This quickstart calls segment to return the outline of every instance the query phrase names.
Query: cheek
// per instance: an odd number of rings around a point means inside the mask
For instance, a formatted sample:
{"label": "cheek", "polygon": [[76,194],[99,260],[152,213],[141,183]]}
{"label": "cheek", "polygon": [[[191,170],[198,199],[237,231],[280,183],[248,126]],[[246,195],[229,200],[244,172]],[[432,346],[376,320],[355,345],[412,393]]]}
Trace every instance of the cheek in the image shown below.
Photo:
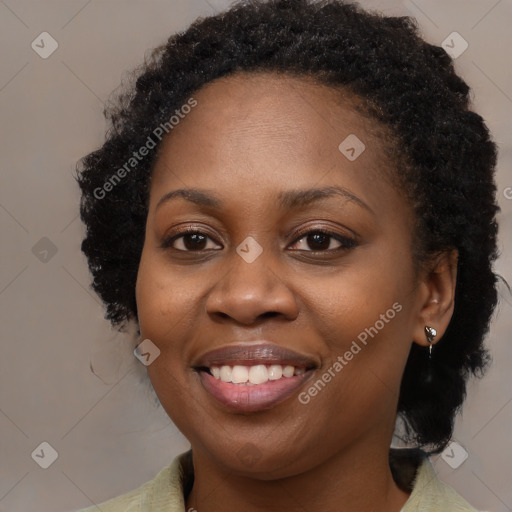
{"label": "cheek", "polygon": [[343,359],[337,366],[331,388],[333,400],[347,404],[352,402],[352,398],[375,400],[379,395],[385,398],[391,390],[391,397],[399,387],[403,370],[411,345],[412,338],[413,310],[410,305],[413,274],[412,267],[405,259],[379,258],[379,265],[376,261],[354,268],[346,267],[329,279],[317,281],[315,286],[304,286],[305,307],[306,323],[314,326],[314,330],[320,334],[324,344],[322,348],[326,369],[332,366],[339,356]]}
{"label": "cheek", "polygon": [[173,331],[190,323],[196,314],[197,297],[200,292],[194,279],[186,279],[176,272],[172,272],[156,258],[148,255],[143,252],[137,277],[136,292],[136,298],[141,335],[156,340],[168,339]]}
{"label": "cheek", "polygon": [[180,427],[184,417],[176,417],[175,409],[182,410],[190,399],[185,391],[189,386],[188,363],[189,349],[187,341],[198,330],[199,305],[198,297],[201,291],[196,280],[189,278],[183,273],[171,272],[158,256],[143,251],[137,277],[136,296],[141,339],[149,339],[161,350],[158,358],[147,369],[149,378],[164,408],[173,421]]}
{"label": "cheek", "polygon": [[193,325],[196,314],[193,307],[194,288],[186,280],[175,275],[171,280],[165,266],[154,256],[143,251],[137,277],[136,294],[141,339],[150,339],[160,350],[159,356],[146,368],[153,387],[163,407],[171,419],[182,432],[187,432],[192,419],[188,417],[187,401],[194,399],[187,394],[186,375],[183,371],[184,365],[184,355],[186,350],[183,333]]}
{"label": "cheek", "polygon": [[[325,334],[326,339],[332,339],[330,333],[343,334],[342,339],[349,337],[356,337],[361,332],[379,322],[378,327],[382,328],[383,320],[388,331],[390,325],[400,323],[406,315],[402,313],[406,302],[408,302],[408,291],[411,287],[407,272],[392,272],[381,264],[364,268],[344,269],[325,279],[318,279],[313,282],[305,282],[300,286],[306,314],[311,314],[309,321],[315,324],[318,329]],[[381,321],[381,315],[386,317]],[[401,310],[399,315],[397,309]]]}

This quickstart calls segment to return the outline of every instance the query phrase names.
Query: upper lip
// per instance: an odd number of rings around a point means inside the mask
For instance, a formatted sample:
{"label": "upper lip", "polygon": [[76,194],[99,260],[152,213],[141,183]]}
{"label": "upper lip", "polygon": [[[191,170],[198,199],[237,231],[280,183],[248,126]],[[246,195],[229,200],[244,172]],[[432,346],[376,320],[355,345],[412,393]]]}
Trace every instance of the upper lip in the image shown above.
{"label": "upper lip", "polygon": [[309,369],[318,367],[320,365],[313,358],[270,342],[260,342],[242,343],[240,342],[209,351],[198,357],[192,366],[196,368],[211,368],[212,366],[233,365],[254,365],[261,364],[270,365],[274,364],[287,365]]}

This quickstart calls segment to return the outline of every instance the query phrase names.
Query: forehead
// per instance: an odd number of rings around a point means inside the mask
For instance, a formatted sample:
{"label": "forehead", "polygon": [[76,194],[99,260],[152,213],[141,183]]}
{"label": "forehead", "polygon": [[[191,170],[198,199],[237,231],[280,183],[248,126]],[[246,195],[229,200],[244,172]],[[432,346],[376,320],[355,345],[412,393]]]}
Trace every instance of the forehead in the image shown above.
{"label": "forehead", "polygon": [[376,180],[385,181],[385,174],[391,166],[383,149],[384,139],[379,136],[380,128],[375,121],[361,114],[361,100],[347,90],[323,85],[308,77],[259,72],[255,73],[239,73],[213,81],[192,95],[198,104],[172,131],[163,142],[153,173],[152,187],[195,186],[199,183],[206,188],[220,188],[242,178],[247,184],[285,187],[293,182],[301,182],[307,185],[329,185],[337,171],[343,171],[348,182],[357,176],[360,186],[370,185]]}

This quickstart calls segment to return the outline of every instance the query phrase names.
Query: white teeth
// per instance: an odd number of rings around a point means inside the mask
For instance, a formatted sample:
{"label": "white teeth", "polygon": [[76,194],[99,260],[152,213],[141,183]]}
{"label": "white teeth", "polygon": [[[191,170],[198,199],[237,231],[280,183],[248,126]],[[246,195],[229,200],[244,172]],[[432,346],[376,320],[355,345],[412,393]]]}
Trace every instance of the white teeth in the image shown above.
{"label": "white teeth", "polygon": [[268,376],[269,380],[277,380],[281,378],[283,373],[282,371],[283,369],[281,365],[271,365],[268,370]]}
{"label": "white teeth", "polygon": [[288,365],[283,368],[283,376],[286,377],[291,377],[294,375],[295,369],[293,366]]}
{"label": "white teeth", "polygon": [[264,384],[269,381],[278,380],[282,378],[288,378],[304,374],[306,370],[301,367],[297,368],[291,365],[282,366],[277,364],[268,366],[261,364],[252,366],[237,365],[233,366],[224,365],[220,367],[214,366],[210,367],[210,372],[215,379],[230,383],[252,385]]}
{"label": "white teeth", "polygon": [[231,382],[236,383],[245,383],[248,381],[249,377],[249,371],[247,367],[245,366],[236,365],[233,368],[231,376]]}
{"label": "white teeth", "polygon": [[231,378],[232,370],[230,366],[225,366],[220,367],[220,379],[224,382],[231,382]]}
{"label": "white teeth", "polygon": [[248,374],[248,380],[253,384],[261,384],[267,382],[269,377],[268,371],[265,365],[258,365],[250,367]]}

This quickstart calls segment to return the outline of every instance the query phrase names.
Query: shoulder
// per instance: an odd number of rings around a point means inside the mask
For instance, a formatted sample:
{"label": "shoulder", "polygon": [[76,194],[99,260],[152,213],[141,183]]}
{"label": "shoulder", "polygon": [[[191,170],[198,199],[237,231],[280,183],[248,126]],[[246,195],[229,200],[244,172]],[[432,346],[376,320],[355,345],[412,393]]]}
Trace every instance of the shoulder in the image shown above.
{"label": "shoulder", "polygon": [[474,508],[452,488],[443,482],[438,478],[432,465],[428,458],[424,457],[420,463],[412,487],[412,491],[408,500],[400,512],[435,512],[439,511],[450,512],[479,512]]}
{"label": "shoulder", "polygon": [[144,512],[148,511],[157,512],[182,512],[185,508],[183,493],[183,468],[186,467],[190,452],[187,452],[174,459],[170,465],[162,469],[154,478],[135,489],[129,492],[99,504],[77,511],[78,512],[97,512],[99,508],[103,512]]}

